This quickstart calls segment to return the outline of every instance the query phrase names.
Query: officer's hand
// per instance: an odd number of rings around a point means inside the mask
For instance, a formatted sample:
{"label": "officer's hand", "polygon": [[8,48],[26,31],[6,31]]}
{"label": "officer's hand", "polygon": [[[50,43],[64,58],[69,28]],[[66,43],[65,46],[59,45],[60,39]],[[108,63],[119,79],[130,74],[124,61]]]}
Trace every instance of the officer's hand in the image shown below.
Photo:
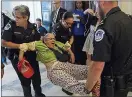
{"label": "officer's hand", "polygon": [[75,57],[73,53],[71,53],[70,56],[70,62],[73,63],[75,62]]}
{"label": "officer's hand", "polygon": [[3,78],[4,73],[4,69],[5,68],[1,69],[1,78]]}
{"label": "officer's hand", "polygon": [[21,45],[20,43],[19,49],[24,52],[26,52],[28,49],[28,47],[26,43],[22,43]]}
{"label": "officer's hand", "polygon": [[101,83],[100,80],[98,81],[97,82],[93,88],[91,92],[92,92],[92,96],[99,97],[100,97],[100,87]]}
{"label": "officer's hand", "polygon": [[24,51],[20,50],[19,55],[19,61],[21,61],[24,57]]}

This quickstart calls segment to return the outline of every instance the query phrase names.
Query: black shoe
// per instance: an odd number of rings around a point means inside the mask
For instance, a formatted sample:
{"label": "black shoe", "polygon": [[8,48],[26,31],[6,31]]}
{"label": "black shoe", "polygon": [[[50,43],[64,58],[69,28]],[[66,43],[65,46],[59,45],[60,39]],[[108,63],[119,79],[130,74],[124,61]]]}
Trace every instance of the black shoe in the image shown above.
{"label": "black shoe", "polygon": [[31,91],[31,87],[29,86],[22,86],[24,94],[24,97],[32,97]]}
{"label": "black shoe", "polygon": [[40,94],[35,94],[35,97],[47,97],[42,93]]}
{"label": "black shoe", "polygon": [[62,88],[62,91],[66,93],[67,95],[71,95],[74,94]]}

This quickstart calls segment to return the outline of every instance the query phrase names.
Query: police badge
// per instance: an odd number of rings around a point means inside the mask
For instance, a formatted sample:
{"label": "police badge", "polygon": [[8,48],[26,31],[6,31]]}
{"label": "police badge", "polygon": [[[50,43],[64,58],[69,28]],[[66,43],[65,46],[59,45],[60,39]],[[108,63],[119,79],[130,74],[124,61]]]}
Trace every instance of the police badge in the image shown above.
{"label": "police badge", "polygon": [[8,23],[4,28],[4,30],[9,30],[11,27],[12,26]]}
{"label": "police badge", "polygon": [[105,30],[99,29],[95,32],[95,41],[98,42],[102,40],[104,36],[105,32],[103,31]]}

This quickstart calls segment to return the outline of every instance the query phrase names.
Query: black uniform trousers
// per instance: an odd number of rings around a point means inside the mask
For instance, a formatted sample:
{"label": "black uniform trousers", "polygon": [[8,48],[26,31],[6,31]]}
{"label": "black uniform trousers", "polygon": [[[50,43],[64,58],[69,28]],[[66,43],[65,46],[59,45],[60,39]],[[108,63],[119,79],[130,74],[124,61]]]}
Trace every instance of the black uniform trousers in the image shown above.
{"label": "black uniform trousers", "polygon": [[24,94],[24,97],[32,97],[31,92],[31,85],[30,87],[31,83],[32,80],[33,87],[35,91],[35,95],[41,95],[41,89],[40,84],[41,86],[41,80],[39,68],[39,65],[37,61],[32,62],[32,64],[31,65],[34,71],[34,75],[30,78],[28,79],[23,76],[18,70],[17,66],[18,62],[18,58],[17,57],[12,60],[11,61],[12,64],[18,76],[22,86]]}
{"label": "black uniform trousers", "polygon": [[74,46],[73,50],[75,57],[75,63],[77,64],[86,65],[86,53],[82,51],[82,47],[83,48],[86,37],[82,35],[74,35]]}
{"label": "black uniform trousers", "polygon": [[[128,91],[128,89],[120,90],[116,90],[116,88],[114,88],[114,97],[127,97]],[[112,97],[109,95],[110,96],[106,96],[106,90],[107,90],[105,86],[105,82],[102,78],[101,80],[101,84],[100,91],[100,97]]]}

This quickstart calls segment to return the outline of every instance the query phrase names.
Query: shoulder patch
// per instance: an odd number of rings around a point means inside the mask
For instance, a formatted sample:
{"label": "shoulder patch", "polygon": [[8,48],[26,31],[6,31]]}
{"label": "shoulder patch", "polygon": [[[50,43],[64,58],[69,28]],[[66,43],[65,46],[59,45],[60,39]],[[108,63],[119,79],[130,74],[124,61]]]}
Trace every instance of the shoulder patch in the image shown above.
{"label": "shoulder patch", "polygon": [[11,27],[12,26],[8,23],[4,28],[4,30],[9,30]]}
{"label": "shoulder patch", "polygon": [[98,42],[102,40],[104,36],[105,32],[103,31],[105,30],[99,29],[95,32],[95,41]]}

